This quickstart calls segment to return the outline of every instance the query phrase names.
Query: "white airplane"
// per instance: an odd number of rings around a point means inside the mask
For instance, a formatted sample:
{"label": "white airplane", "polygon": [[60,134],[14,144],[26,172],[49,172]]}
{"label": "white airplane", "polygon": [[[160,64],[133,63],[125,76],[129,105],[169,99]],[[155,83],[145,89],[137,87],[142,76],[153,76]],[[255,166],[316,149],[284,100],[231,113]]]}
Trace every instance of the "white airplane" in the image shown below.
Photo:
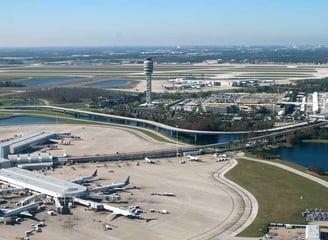
{"label": "white airplane", "polygon": [[80,184],[81,184],[85,183],[89,181],[97,176],[97,170],[94,170],[96,171],[92,174],[87,176],[81,177],[70,181],[73,183]]}
{"label": "white airplane", "polygon": [[119,216],[123,216],[133,218],[139,217],[140,212],[138,213],[135,212],[135,210],[128,210],[122,209],[106,204],[100,204],[100,203],[89,200],[78,198],[74,198],[74,202],[76,202],[82,205],[96,209],[101,206],[101,208],[112,212],[109,216],[111,217],[111,221],[112,220]]}
{"label": "white airplane", "polygon": [[122,209],[105,204],[104,205],[104,209],[108,210],[112,212],[109,216],[111,219],[112,220],[120,216],[123,216],[131,218],[138,218],[140,217],[139,214],[136,213],[135,210],[128,210]]}
{"label": "white airplane", "polygon": [[126,180],[124,182],[120,183],[111,183],[113,184],[97,187],[90,189],[89,188],[89,192],[105,192],[119,190],[123,190],[121,189],[129,184],[129,182],[130,176],[128,176]]}
{"label": "white airplane", "polygon": [[200,162],[202,160],[197,157],[199,156],[195,156],[189,155],[186,157],[188,157],[190,161],[196,161]]}
{"label": "white airplane", "polygon": [[147,157],[144,158],[144,159],[146,163],[153,164],[154,164],[160,160],[154,160],[150,159]]}
{"label": "white airplane", "polygon": [[9,210],[7,209],[0,209],[0,218],[6,218],[12,216],[20,215],[30,217],[34,216],[27,210],[30,210],[38,207],[40,205],[37,203],[33,202],[24,206]]}

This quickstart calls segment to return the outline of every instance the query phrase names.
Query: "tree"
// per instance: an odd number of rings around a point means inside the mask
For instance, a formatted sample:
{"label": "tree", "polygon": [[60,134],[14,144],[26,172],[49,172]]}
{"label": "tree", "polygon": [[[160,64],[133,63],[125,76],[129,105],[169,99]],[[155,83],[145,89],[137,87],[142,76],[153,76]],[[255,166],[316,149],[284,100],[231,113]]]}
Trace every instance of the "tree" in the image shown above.
{"label": "tree", "polygon": [[288,144],[292,144],[294,142],[295,138],[294,133],[290,132],[289,132],[286,137],[286,141]]}

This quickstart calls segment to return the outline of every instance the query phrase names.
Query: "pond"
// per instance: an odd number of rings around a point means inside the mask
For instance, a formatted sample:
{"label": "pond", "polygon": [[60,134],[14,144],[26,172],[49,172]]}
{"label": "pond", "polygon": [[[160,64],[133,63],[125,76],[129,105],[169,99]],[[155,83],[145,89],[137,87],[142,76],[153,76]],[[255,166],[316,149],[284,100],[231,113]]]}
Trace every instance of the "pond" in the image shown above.
{"label": "pond", "polygon": [[291,148],[280,148],[274,151],[274,154],[280,155],[280,159],[287,160],[305,167],[307,168],[312,165],[323,169],[327,172],[328,170],[328,144],[318,143],[302,143],[304,144],[295,145]]}
{"label": "pond", "polygon": [[39,79],[35,79],[20,81],[21,84],[25,86],[34,86],[47,85],[60,83],[69,81],[73,81],[78,79],[80,78],[74,77],[57,77],[55,78],[49,78]]}

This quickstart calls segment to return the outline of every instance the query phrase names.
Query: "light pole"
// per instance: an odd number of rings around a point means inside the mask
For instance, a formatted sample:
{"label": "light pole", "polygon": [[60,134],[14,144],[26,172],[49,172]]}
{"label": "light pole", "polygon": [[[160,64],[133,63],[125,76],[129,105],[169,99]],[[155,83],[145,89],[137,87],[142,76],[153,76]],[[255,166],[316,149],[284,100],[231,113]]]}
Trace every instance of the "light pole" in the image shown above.
{"label": "light pole", "polygon": [[[179,156],[178,143],[178,130],[176,130],[176,156],[178,157]],[[179,126],[176,126],[177,129]]]}

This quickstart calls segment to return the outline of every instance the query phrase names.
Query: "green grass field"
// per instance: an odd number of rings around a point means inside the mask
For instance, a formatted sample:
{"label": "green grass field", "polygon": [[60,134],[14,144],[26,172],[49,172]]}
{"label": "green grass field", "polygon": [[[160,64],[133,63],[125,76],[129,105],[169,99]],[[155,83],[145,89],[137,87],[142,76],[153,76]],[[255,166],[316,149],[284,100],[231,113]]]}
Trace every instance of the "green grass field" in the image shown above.
{"label": "green grass field", "polygon": [[[239,160],[239,164],[226,175],[231,180],[239,184],[251,192],[256,198],[259,204],[259,211],[255,221],[244,231],[239,235],[249,237],[257,237],[264,234],[267,226],[270,222],[289,223],[305,223],[300,213],[307,208],[316,208],[328,209],[328,203],[327,199],[328,193],[328,189],[316,183],[276,167],[246,160]],[[302,195],[303,199],[300,198]]]}

